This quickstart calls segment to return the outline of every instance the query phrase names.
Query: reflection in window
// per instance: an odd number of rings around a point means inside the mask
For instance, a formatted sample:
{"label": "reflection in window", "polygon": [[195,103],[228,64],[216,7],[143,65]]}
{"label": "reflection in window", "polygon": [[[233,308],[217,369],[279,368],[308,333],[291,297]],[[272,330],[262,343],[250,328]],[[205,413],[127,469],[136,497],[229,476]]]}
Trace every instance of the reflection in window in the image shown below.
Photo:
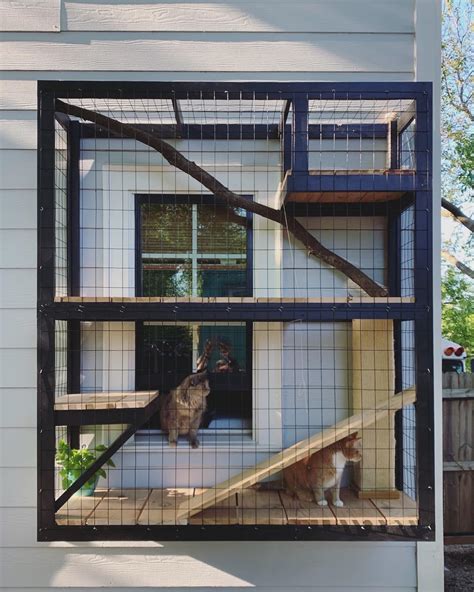
{"label": "reflection in window", "polygon": [[409,125],[400,133],[400,169],[408,169],[415,170],[415,139],[416,123],[414,118]]}
{"label": "reflection in window", "polygon": [[191,203],[146,203],[141,205],[140,217],[141,233],[142,295],[147,296],[248,296],[247,273],[247,216],[244,210],[213,204]]}
{"label": "reflection in window", "polygon": [[[137,389],[155,389],[166,392],[174,388],[187,376],[196,370],[196,364],[199,357],[204,351],[205,345],[210,343],[212,348],[208,363],[209,380],[211,392],[207,400],[207,410],[202,426],[217,429],[237,429],[250,428],[252,413],[251,362],[251,333],[246,323],[240,322],[223,323],[219,322],[184,322],[180,323],[154,322],[144,322],[138,347],[142,354],[137,364]],[[159,428],[159,417],[155,416],[149,427]]]}

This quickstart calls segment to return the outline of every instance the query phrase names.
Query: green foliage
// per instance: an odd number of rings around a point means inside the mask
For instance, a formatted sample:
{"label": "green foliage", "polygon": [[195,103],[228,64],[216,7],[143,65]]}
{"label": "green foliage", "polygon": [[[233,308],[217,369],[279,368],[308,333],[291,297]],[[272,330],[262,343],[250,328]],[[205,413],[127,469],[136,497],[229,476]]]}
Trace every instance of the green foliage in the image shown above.
{"label": "green foliage", "polygon": [[[73,449],[63,440],[59,440],[56,456],[56,462],[61,468],[60,473],[63,489],[67,489],[75,480],[81,476],[83,472],[91,466],[97,457],[97,453],[103,453],[107,448],[103,445],[99,445],[92,449],[85,447],[78,449]],[[105,478],[107,473],[101,467],[90,480],[85,483],[85,487],[93,487],[98,476]],[[116,466],[110,458],[106,463],[109,466],[114,467]]]}
{"label": "green foliage", "polygon": [[462,187],[466,190],[470,189],[474,189],[474,135],[472,133],[461,138],[460,140],[456,141],[455,147],[459,170],[459,175],[458,177]]}
{"label": "green foliage", "polygon": [[442,314],[442,330],[443,336],[462,345],[465,349],[469,359],[474,356],[474,286],[472,282],[453,268],[449,268],[445,273],[442,284],[442,299],[443,303]]}

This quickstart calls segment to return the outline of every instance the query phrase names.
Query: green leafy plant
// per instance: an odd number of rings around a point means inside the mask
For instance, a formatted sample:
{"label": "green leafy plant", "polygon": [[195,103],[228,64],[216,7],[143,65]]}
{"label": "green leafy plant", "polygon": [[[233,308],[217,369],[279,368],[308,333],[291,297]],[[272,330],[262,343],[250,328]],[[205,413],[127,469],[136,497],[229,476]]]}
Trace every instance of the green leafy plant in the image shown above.
{"label": "green leafy plant", "polygon": [[[90,449],[85,446],[79,449],[73,449],[63,440],[59,440],[56,456],[56,462],[61,468],[59,472],[62,479],[62,486],[65,490],[76,480],[94,463],[99,453],[104,452],[108,448],[104,445],[99,445],[94,448]],[[83,488],[94,488],[99,477],[107,477],[104,468],[99,468],[95,474],[84,484]],[[115,467],[114,463],[110,458],[106,463],[107,466]]]}

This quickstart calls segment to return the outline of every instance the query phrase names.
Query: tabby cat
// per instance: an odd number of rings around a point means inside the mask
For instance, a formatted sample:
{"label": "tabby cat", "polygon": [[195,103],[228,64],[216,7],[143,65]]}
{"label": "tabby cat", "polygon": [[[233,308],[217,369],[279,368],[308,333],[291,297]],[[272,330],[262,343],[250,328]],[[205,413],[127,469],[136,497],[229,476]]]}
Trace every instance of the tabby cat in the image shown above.
{"label": "tabby cat", "polygon": [[162,402],[160,408],[160,424],[163,431],[168,433],[169,446],[177,446],[178,435],[187,435],[190,443],[193,448],[199,448],[199,442],[197,435],[207,403],[206,399],[210,392],[207,370],[187,376],[179,386],[163,396]]}

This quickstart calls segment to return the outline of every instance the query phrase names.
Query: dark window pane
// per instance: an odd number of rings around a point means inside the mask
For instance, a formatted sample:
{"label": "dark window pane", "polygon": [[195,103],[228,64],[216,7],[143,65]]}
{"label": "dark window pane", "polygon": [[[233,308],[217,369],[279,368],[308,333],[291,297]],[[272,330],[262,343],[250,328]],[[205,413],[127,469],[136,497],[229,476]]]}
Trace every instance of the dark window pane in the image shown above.
{"label": "dark window pane", "polygon": [[[223,418],[243,419],[252,418],[252,395],[251,370],[248,366],[248,348],[252,346],[249,342],[246,324],[237,323],[229,324],[223,323],[195,325],[191,323],[179,325],[144,323],[142,348],[143,358],[137,361],[137,389],[155,389],[166,392],[176,387],[195,367],[197,358],[204,350],[204,346],[209,339],[214,346],[208,364],[209,379],[211,391],[207,399],[207,410],[201,427],[217,427],[212,423]],[[148,428],[159,428],[159,413],[148,424]],[[193,353],[193,334],[196,341],[195,345],[196,349]]]}
{"label": "dark window pane", "polygon": [[186,296],[190,294],[192,290],[192,270],[190,261],[180,260],[150,259],[144,259],[142,272],[143,278],[143,296]]}

